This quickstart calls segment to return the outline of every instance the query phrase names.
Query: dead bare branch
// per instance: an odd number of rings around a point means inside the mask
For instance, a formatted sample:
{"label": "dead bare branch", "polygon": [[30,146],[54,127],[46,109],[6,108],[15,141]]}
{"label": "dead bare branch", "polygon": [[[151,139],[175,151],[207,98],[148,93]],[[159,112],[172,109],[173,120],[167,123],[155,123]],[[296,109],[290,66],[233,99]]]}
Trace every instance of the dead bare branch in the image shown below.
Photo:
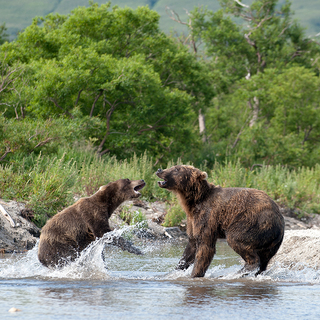
{"label": "dead bare branch", "polygon": [[74,119],[74,116],[68,112],[69,111],[63,109],[54,98],[50,97],[49,96],[49,100],[53,102],[57,108],[58,108],[64,112],[64,114],[68,115],[70,117],[73,119]]}
{"label": "dead bare branch", "polygon": [[253,164],[250,169],[250,171],[254,171],[252,170],[256,167],[263,167],[263,165],[261,164]]}
{"label": "dead bare branch", "polygon": [[289,23],[288,26],[287,26],[282,30],[278,36],[278,37],[282,36],[282,35],[292,24],[293,23]]}
{"label": "dead bare branch", "polygon": [[12,218],[7,212],[1,204],[0,205],[0,211],[3,215],[10,223],[13,228],[17,226]]}
{"label": "dead bare branch", "polygon": [[111,151],[109,150],[111,149],[106,149],[98,154],[101,156]]}
{"label": "dead bare branch", "polygon": [[310,134],[313,129],[312,125],[311,127],[310,125],[309,129],[305,129],[304,132],[305,133],[304,138],[302,142],[302,145],[304,145],[304,144],[308,139],[309,141],[309,138]]}
{"label": "dead bare branch", "polygon": [[[7,72],[6,76],[1,75],[0,92],[0,93],[5,90],[13,90],[13,88],[8,88],[10,84],[14,83],[21,75],[24,71],[21,67],[11,70],[8,74]],[[17,75],[14,77],[10,79],[10,76],[14,74],[14,73],[19,71],[20,70],[22,71]]]}
{"label": "dead bare branch", "polygon": [[45,140],[38,143],[34,148],[35,149],[44,145],[48,143],[54,139],[52,138],[49,138],[45,139]]}
{"label": "dead bare branch", "polygon": [[80,89],[78,93],[77,98],[75,102],[75,106],[77,106],[80,98],[81,92],[82,94],[83,89]]}
{"label": "dead bare branch", "polygon": [[257,26],[252,29],[246,34],[245,33],[245,37],[247,41],[251,46],[255,46],[255,44],[249,37],[251,36],[252,32],[256,30],[261,27],[263,23],[273,18],[271,17],[273,16],[269,16],[268,18],[268,15],[270,11],[269,9],[268,9],[265,17],[261,20],[260,21],[257,25]]}
{"label": "dead bare branch", "polygon": [[[189,21],[187,22],[183,22],[180,18],[179,14],[170,8],[171,7],[166,6],[166,12],[170,18],[170,19],[183,25],[187,25],[190,29],[191,30],[193,30],[192,21],[191,17],[190,19],[190,14],[187,9],[184,9],[189,17]],[[196,42],[192,35],[193,34],[191,34],[190,40],[194,53],[197,53],[198,49],[197,50]],[[170,14],[169,12],[170,10]]]}
{"label": "dead bare branch", "polygon": [[161,147],[168,151],[170,151],[170,147],[171,145],[174,141],[172,139],[168,147],[164,146],[161,142],[153,138],[149,138],[159,144]]}
{"label": "dead bare branch", "polygon": [[158,157],[156,161],[153,165],[154,166],[156,166],[164,156],[164,154],[163,154],[159,157]]}
{"label": "dead bare branch", "polygon": [[243,7],[248,8],[249,8],[249,6],[242,3],[238,0],[234,0],[236,3]]}
{"label": "dead bare branch", "polygon": [[103,94],[103,90],[100,89],[99,92],[100,93],[96,96],[91,109],[90,113],[90,117],[92,117],[95,106],[98,100],[101,96]]}
{"label": "dead bare branch", "polygon": [[256,45],[254,41],[253,41],[249,38],[252,32],[251,30],[248,34],[244,34],[244,36],[249,45],[250,45],[256,48]]}
{"label": "dead bare branch", "polygon": [[301,54],[305,51],[299,50],[297,50],[297,51],[293,53],[290,59],[291,60],[293,60],[295,57],[300,56],[301,56]]}
{"label": "dead bare branch", "polygon": [[246,125],[249,120],[249,118],[247,118],[247,119],[240,130],[236,138],[236,139],[233,144],[231,148],[232,149],[234,149],[239,141],[240,139],[240,137]]}
{"label": "dead bare branch", "polygon": [[[185,22],[183,22],[180,18],[179,14],[173,10],[171,9],[169,8],[171,7],[166,6],[165,10],[168,15],[172,20],[184,25],[189,25],[189,23]],[[171,14],[167,13],[170,11]]]}
{"label": "dead bare branch", "polygon": [[149,128],[141,129],[139,130],[137,134],[142,134],[142,132],[156,130],[163,127],[168,127],[168,125],[165,125],[157,126],[158,123],[167,117],[168,116],[164,116],[158,120],[154,125],[148,125]]}
{"label": "dead bare branch", "polygon": [[259,100],[255,95],[253,98],[253,106],[250,100],[248,102],[249,105],[252,110],[252,114],[253,114],[249,124],[249,127],[252,127],[257,122],[259,113]]}
{"label": "dead bare branch", "polygon": [[199,130],[199,132],[202,137],[202,141],[205,142],[207,141],[206,133],[205,118],[204,113],[203,115],[202,110],[200,107],[198,114]]}
{"label": "dead bare branch", "polygon": [[311,65],[314,66],[316,64],[320,57],[317,57],[312,63]]}
{"label": "dead bare branch", "polygon": [[[118,99],[117,99],[112,103],[109,101],[104,97],[104,102],[106,102],[110,107],[108,111],[106,112],[107,128],[106,133],[99,146],[98,147],[97,151],[99,155],[101,155],[101,151],[105,142],[106,142],[107,137],[111,134],[110,129],[110,124],[111,116],[116,108],[118,106],[122,104],[128,104],[135,105],[134,101],[125,100],[123,101],[118,101]],[[122,75],[119,77],[120,78]]]}
{"label": "dead bare branch", "polygon": [[107,124],[107,128],[106,133],[99,146],[98,147],[98,152],[101,156],[101,151],[104,144],[107,138],[110,133],[110,122],[111,116],[115,109],[117,105],[116,102],[117,101],[116,99],[112,105],[111,104],[107,99],[106,102],[110,105],[111,105],[110,109],[106,112]]}
{"label": "dead bare branch", "polygon": [[6,150],[4,154],[0,157],[0,161],[3,161],[4,159],[7,155],[7,154],[12,153],[12,150],[8,147],[6,147]]}
{"label": "dead bare branch", "polygon": [[144,132],[150,131],[154,131],[160,128],[164,127],[168,127],[168,125],[162,125],[158,126],[152,126],[148,128],[141,129],[136,133],[139,135],[140,135]]}

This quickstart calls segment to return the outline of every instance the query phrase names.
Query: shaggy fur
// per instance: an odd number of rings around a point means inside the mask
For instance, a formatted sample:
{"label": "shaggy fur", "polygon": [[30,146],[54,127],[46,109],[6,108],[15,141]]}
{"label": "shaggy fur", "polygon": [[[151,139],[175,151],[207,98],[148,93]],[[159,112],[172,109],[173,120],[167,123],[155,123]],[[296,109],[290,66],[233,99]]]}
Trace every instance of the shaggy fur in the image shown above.
{"label": "shaggy fur", "polygon": [[223,188],[206,182],[207,174],[191,166],[178,165],[165,170],[158,169],[156,175],[165,181],[158,181],[159,186],[174,192],[178,197],[187,217],[187,232],[189,241],[181,259],[178,264],[177,269],[186,269],[194,263],[192,277],[203,277],[207,270],[214,256],[217,238],[225,238],[231,248],[243,258],[245,262],[244,271],[252,271],[258,268],[257,274],[266,270],[269,261],[275,254],[281,245],[284,233],[284,220],[277,205],[267,194],[260,190],[244,188]]}
{"label": "shaggy fur", "polygon": [[[102,237],[105,233],[111,231],[108,220],[116,208],[123,202],[130,199],[139,197],[141,195],[138,191],[146,185],[143,180],[130,181],[129,179],[121,179],[101,187],[95,194],[90,197],[80,199],[76,202],[51,218],[42,229],[40,239],[38,251],[38,258],[43,265],[50,267],[56,266],[60,267],[71,261],[75,260],[79,253],[98,237]],[[114,244],[121,247],[122,241],[118,239]]]}

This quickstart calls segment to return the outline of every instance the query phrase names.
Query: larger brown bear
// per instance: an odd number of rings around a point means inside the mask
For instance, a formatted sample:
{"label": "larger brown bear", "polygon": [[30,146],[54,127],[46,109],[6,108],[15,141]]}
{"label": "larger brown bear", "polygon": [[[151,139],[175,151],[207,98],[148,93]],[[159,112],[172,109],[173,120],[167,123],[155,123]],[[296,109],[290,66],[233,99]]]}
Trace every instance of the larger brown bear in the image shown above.
{"label": "larger brown bear", "polygon": [[[63,266],[77,257],[81,251],[97,238],[102,236],[111,230],[108,220],[113,212],[122,202],[133,198],[137,198],[141,195],[139,191],[145,186],[144,180],[139,180],[131,181],[128,179],[121,179],[103,186],[92,196],[80,199],[75,203],[57,214],[46,223],[41,232],[38,253],[38,258],[43,265],[50,267],[58,267]],[[114,244],[132,253],[138,253],[140,252],[131,251],[126,244],[125,240],[122,237],[114,239]]]}
{"label": "larger brown bear", "polygon": [[265,270],[269,261],[278,250],[282,242],[284,233],[284,220],[276,203],[265,193],[256,189],[240,188],[223,188],[206,182],[207,174],[191,166],[178,165],[165,170],[159,169],[156,173],[158,177],[164,180],[158,182],[159,186],[176,193],[187,216],[187,232],[189,241],[181,259],[178,264],[177,269],[186,269],[194,263],[191,277],[203,277],[207,270],[214,256],[217,238],[225,238],[230,247],[244,259],[245,263],[243,271],[253,271],[258,269],[257,274]]}

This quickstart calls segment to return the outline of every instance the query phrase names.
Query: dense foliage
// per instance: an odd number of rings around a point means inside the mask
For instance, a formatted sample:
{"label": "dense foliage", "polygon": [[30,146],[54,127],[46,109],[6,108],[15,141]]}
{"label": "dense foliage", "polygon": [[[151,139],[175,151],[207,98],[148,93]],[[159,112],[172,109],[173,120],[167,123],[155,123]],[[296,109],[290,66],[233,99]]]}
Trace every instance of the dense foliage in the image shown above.
{"label": "dense foliage", "polygon": [[[184,42],[167,36],[159,30],[159,15],[145,6],[135,10],[91,3],[90,8],[78,7],[69,15],[50,14],[44,18],[37,17],[13,42],[2,44],[0,53],[2,77],[0,89],[0,108],[3,120],[16,119],[9,126],[15,127],[2,132],[5,138],[0,143],[0,161],[13,159],[28,148],[52,145],[65,140],[70,145],[81,140],[90,140],[99,155],[110,154],[122,159],[147,151],[158,162],[163,163],[179,157],[184,161],[192,161],[197,165],[239,158],[246,167],[258,163],[314,166],[320,157],[319,83],[320,47],[317,42],[304,36],[303,30],[293,18],[288,1],[278,12],[276,0],[256,0],[248,7],[231,0],[222,0],[223,10],[212,12],[197,7],[191,13],[188,25],[190,34]],[[198,113],[206,119],[206,132],[198,133]],[[11,131],[20,131],[23,126],[31,128],[22,135],[12,136]],[[245,20],[246,24],[235,23],[232,17]],[[54,123],[55,131],[48,128],[47,121]],[[192,51],[185,44],[188,39],[192,42]],[[68,140],[63,133],[70,128]]]}
{"label": "dense foliage", "polygon": [[[196,43],[201,41],[205,43],[204,55],[210,69],[216,74],[217,96],[207,108],[207,141],[208,159],[225,157],[240,158],[242,163],[247,166],[259,163],[275,164],[279,163],[294,166],[313,166],[319,161],[320,153],[320,127],[319,90],[320,48],[319,43],[304,36],[304,32],[297,22],[293,20],[289,2],[285,3],[279,12],[276,0],[268,1],[264,0],[254,1],[250,7],[242,5],[232,0],[222,0],[224,9],[215,13],[197,8],[192,13],[190,21],[192,39]],[[234,22],[231,17],[243,20],[243,24]]]}
{"label": "dense foliage", "polygon": [[[88,8],[80,7],[75,9],[70,16],[50,15],[45,18],[35,18],[33,24],[18,36],[17,40],[2,46],[2,66],[7,69],[12,81],[0,96],[4,118],[15,118],[21,122],[36,122],[41,126],[41,122],[51,119],[65,117],[71,126],[82,121],[81,132],[84,139],[89,138],[93,141],[100,155],[107,153],[123,158],[128,157],[134,153],[141,154],[147,149],[155,158],[166,159],[192,153],[192,149],[186,150],[185,144],[197,146],[199,140],[193,129],[196,106],[209,101],[212,96],[208,87],[208,76],[203,69],[203,65],[184,46],[180,45],[160,32],[158,26],[158,14],[144,6],[134,11],[130,9],[110,8],[110,4],[100,6],[93,4]],[[12,154],[17,150],[11,148]],[[4,149],[11,147],[5,144]],[[48,131],[48,137],[53,138]],[[78,142],[78,137],[73,140]]]}

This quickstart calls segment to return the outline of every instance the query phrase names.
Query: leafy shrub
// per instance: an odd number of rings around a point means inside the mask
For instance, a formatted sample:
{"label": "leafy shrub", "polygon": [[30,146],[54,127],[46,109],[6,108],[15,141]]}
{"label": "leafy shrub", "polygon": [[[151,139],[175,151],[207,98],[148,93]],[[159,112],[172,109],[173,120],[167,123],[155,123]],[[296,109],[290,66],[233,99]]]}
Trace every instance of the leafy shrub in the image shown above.
{"label": "leafy shrub", "polygon": [[129,207],[125,207],[121,210],[120,214],[120,218],[125,222],[130,225],[137,225],[142,228],[146,228],[147,226],[147,221],[146,216],[140,211],[142,210],[135,211],[133,212]]}
{"label": "leafy shrub", "polygon": [[186,219],[186,215],[185,213],[176,199],[170,204],[170,205],[166,215],[165,214],[165,219],[163,225],[163,226],[168,227],[176,226],[180,224],[182,221],[182,220]]}

